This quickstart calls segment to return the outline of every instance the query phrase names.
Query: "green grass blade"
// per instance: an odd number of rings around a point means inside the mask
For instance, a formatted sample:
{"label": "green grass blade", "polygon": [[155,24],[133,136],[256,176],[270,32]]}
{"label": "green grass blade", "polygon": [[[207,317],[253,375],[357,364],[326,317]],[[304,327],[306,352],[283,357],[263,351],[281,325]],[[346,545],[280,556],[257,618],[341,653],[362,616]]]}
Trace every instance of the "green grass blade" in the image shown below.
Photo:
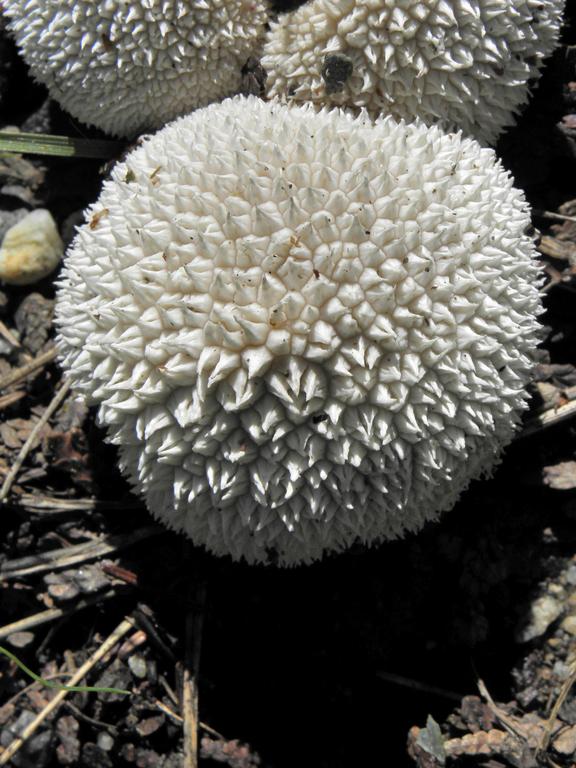
{"label": "green grass blade", "polygon": [[44,679],[31,670],[19,659],[10,651],[2,646],[0,646],[0,652],[16,664],[22,671],[36,682],[40,683],[47,688],[72,692],[86,692],[109,693],[131,695],[130,691],[114,688],[86,686],[68,686]]}
{"label": "green grass blade", "polygon": [[0,131],[0,153],[34,154],[67,157],[73,157],[109,160],[119,156],[126,146],[123,142],[109,140],[91,139],[82,139],[46,134],[27,133],[6,131]]}

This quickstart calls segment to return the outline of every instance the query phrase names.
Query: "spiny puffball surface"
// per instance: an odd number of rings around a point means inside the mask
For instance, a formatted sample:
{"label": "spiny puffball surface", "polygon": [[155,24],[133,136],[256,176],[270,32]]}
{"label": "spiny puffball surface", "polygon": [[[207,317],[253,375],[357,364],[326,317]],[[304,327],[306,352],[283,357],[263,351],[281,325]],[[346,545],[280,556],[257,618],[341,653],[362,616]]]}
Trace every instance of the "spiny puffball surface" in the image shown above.
{"label": "spiny puffball surface", "polygon": [[120,449],[122,468],[156,517],[214,552],[253,562],[306,563],[359,541],[368,543],[398,537],[452,507],[470,481],[490,471],[513,434],[525,404],[538,331],[540,273],[532,240],[524,233],[530,222],[526,202],[492,152],[458,135],[386,118],[373,125],[367,117],[239,97],[197,111],[166,127],[117,165],[69,251],[59,288],[56,313],[62,364],[86,402],[99,405],[99,419]]}
{"label": "spiny puffball surface", "polygon": [[514,115],[528,99],[530,81],[537,79],[544,58],[552,52],[558,41],[565,0],[313,0],[273,24],[265,45],[262,64],[268,75],[267,94],[297,101],[311,101],[322,104],[366,108],[373,114],[390,114],[406,120],[420,118],[428,123],[439,121],[447,128],[457,128],[487,144],[493,144],[504,129],[514,123]]}
{"label": "spiny puffball surface", "polygon": [[160,127],[180,115],[237,92],[241,85],[241,71],[248,58],[258,50],[268,17],[266,0],[3,0],[4,10],[10,21],[9,26],[34,77],[47,86],[52,97],[76,118],[86,124],[97,126],[112,135],[129,136]]}

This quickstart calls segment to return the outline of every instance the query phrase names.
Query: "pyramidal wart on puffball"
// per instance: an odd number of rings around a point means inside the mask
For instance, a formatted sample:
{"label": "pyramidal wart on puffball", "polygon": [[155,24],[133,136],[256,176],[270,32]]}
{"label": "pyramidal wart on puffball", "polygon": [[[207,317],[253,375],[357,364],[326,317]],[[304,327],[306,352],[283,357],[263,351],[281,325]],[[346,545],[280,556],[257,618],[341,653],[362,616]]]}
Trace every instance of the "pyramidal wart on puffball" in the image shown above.
{"label": "pyramidal wart on puffball", "polygon": [[98,127],[112,135],[130,137],[161,126],[180,115],[238,92],[241,85],[241,71],[250,56],[258,51],[268,18],[268,8],[265,0],[93,0],[3,0],[2,5],[19,48],[34,77],[48,87],[51,96],[74,117],[86,124]]}
{"label": "pyramidal wart on puffball", "polygon": [[415,531],[453,505],[471,480],[490,472],[513,435],[526,402],[539,332],[540,274],[532,239],[525,234],[530,221],[527,203],[491,150],[439,128],[360,116],[238,97],[197,111],[163,129],[116,166],[70,249],[58,290],[56,316],[61,361],[77,392],[98,408],[99,420],[119,448],[122,468],[155,516],[213,552],[252,562],[307,563],[357,542],[374,543]]}
{"label": "pyramidal wart on puffball", "polygon": [[387,114],[409,120],[420,118],[427,123],[440,122],[446,128],[459,129],[487,144],[493,144],[504,129],[512,125],[519,108],[528,101],[531,85],[539,76],[543,61],[557,46],[565,0],[363,0],[312,0],[293,12],[283,15],[271,28],[266,41],[262,63],[268,75],[267,88],[269,96],[280,96],[291,100],[369,109],[372,115]]}

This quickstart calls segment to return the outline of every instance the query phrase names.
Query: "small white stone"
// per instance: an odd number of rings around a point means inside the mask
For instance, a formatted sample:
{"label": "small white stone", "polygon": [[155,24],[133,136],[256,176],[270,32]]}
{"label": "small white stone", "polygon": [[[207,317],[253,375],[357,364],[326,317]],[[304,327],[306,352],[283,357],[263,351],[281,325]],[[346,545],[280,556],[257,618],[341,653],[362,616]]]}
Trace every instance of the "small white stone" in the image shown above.
{"label": "small white stone", "polygon": [[0,280],[6,283],[16,285],[25,285],[37,282],[55,270],[62,259],[64,247],[53,218],[48,210],[39,209],[30,213],[6,232],[0,250]]}
{"label": "small white stone", "polygon": [[568,633],[576,637],[576,615],[571,614],[563,620],[561,624],[561,628]]}
{"label": "small white stone", "polygon": [[528,642],[545,634],[550,625],[559,618],[563,611],[563,607],[561,603],[553,597],[549,595],[543,595],[535,600],[531,605],[530,612],[529,623],[518,635],[519,642]]}

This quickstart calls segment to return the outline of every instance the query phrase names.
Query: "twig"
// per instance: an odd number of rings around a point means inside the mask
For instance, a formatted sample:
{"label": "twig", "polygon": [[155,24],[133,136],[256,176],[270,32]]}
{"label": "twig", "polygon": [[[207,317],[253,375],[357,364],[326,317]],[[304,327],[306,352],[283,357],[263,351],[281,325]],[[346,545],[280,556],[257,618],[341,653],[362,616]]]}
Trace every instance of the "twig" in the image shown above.
{"label": "twig", "polygon": [[87,715],[81,710],[69,701],[64,701],[63,704],[78,718],[98,728],[107,730],[111,735],[116,736],[118,735],[119,731],[117,727],[113,725],[91,717]]}
{"label": "twig", "polygon": [[150,639],[173,665],[176,661],[176,658],[173,652],[164,641],[158,632],[152,620],[145,613],[146,608],[141,603],[135,612],[134,617],[136,624],[144,630]]}
{"label": "twig", "polygon": [[61,549],[48,551],[38,554],[5,562],[0,568],[0,576],[3,580],[18,578],[34,574],[66,568],[99,558],[110,555],[148,538],[165,533],[163,528],[154,525],[141,528],[126,534],[119,534],[115,536],[110,536],[101,541],[91,541]]}
{"label": "twig", "polygon": [[128,569],[121,567],[115,563],[107,562],[103,562],[101,565],[102,572],[114,578],[115,579],[131,586],[138,586],[139,582],[137,573]]}
{"label": "twig", "polygon": [[0,506],[4,503],[21,467],[43,428],[60,405],[70,390],[70,381],[66,380],[62,385],[34,427],[19,453],[0,490]]}
{"label": "twig", "polygon": [[[6,765],[51,713],[56,710],[68,694],[68,691],[60,691],[54,697],[42,710],[30,724],[26,726],[19,737],[15,738],[12,742],[0,756],[0,766]],[[70,680],[71,687],[77,685],[100,660],[118,643],[120,639],[132,629],[134,625],[132,619],[124,619],[88,660],[80,667]]]}
{"label": "twig", "polygon": [[199,724],[198,709],[198,682],[206,590],[205,582],[199,577],[191,584],[191,591],[186,619],[186,642],[185,659],[182,683],[182,707],[184,742],[184,768],[198,768],[198,728]]}
{"label": "twig", "polygon": [[424,692],[461,703],[464,696],[452,691],[447,690],[395,674],[394,673],[378,671],[376,676],[384,681],[389,682],[408,688]]}
{"label": "twig", "polygon": [[[183,718],[158,699],[154,702],[156,706],[178,725],[183,725]],[[223,735],[207,724],[200,721],[198,724],[200,729],[210,734],[223,741],[227,741]]]}
{"label": "twig", "polygon": [[60,498],[37,494],[29,494],[23,493],[15,502],[18,506],[33,514],[45,515],[95,511],[101,512],[106,511],[130,511],[136,509],[144,509],[142,502],[136,499],[129,499],[125,501],[105,500],[88,498],[82,499],[74,499]]}
{"label": "twig", "polygon": [[0,410],[8,407],[14,404],[20,400],[25,397],[26,393],[20,390],[5,394],[7,395],[0,396]]}
{"label": "twig", "polygon": [[179,715],[173,711],[165,704],[160,700],[156,699],[154,703],[161,711],[165,714],[174,722],[180,726],[183,722],[183,718]]}
{"label": "twig", "polygon": [[562,221],[566,221],[576,223],[576,217],[548,211],[538,210],[534,210],[533,213],[535,216],[548,219]]}
{"label": "twig", "polygon": [[41,625],[75,613],[80,610],[116,596],[118,594],[116,590],[112,589],[84,599],[66,608],[52,608],[32,615],[6,625],[0,627],[0,639],[5,638],[17,632],[29,630]]}
{"label": "twig", "polygon": [[0,335],[2,335],[9,344],[17,349],[21,348],[21,344],[19,340],[9,329],[1,320],[0,322]]}
{"label": "twig", "polygon": [[576,415],[576,399],[557,408],[549,409],[527,421],[516,439],[521,439],[544,430]]}
{"label": "twig", "polygon": [[166,679],[163,675],[159,675],[158,679],[160,683],[166,692],[168,696],[175,706],[180,706],[180,701],[177,695],[169,684]]}
{"label": "twig", "polygon": [[23,366],[14,370],[0,380],[0,390],[4,389],[21,381],[40,369],[47,365],[55,359],[57,355],[56,347],[52,347]]}
{"label": "twig", "polygon": [[573,663],[569,675],[563,683],[557,698],[547,719],[544,731],[538,750],[539,753],[546,753],[552,736],[559,712],[570,691],[576,680],[576,663]]}
{"label": "twig", "polygon": [[228,740],[223,735],[210,726],[203,722],[199,721],[200,728],[210,734],[223,741]]}
{"label": "twig", "polygon": [[513,718],[512,718],[501,708],[495,703],[486,686],[482,679],[478,679],[477,686],[480,694],[486,701],[496,717],[499,721],[509,733],[523,742],[526,743],[526,737],[517,726]]}
{"label": "twig", "polygon": [[[570,261],[575,251],[574,244],[551,236],[543,236],[538,244],[538,249],[541,254],[554,260],[563,262]],[[552,266],[546,263],[546,271],[549,272],[548,267]],[[556,275],[552,274],[552,278],[555,279]],[[561,280],[565,276],[561,276]]]}

